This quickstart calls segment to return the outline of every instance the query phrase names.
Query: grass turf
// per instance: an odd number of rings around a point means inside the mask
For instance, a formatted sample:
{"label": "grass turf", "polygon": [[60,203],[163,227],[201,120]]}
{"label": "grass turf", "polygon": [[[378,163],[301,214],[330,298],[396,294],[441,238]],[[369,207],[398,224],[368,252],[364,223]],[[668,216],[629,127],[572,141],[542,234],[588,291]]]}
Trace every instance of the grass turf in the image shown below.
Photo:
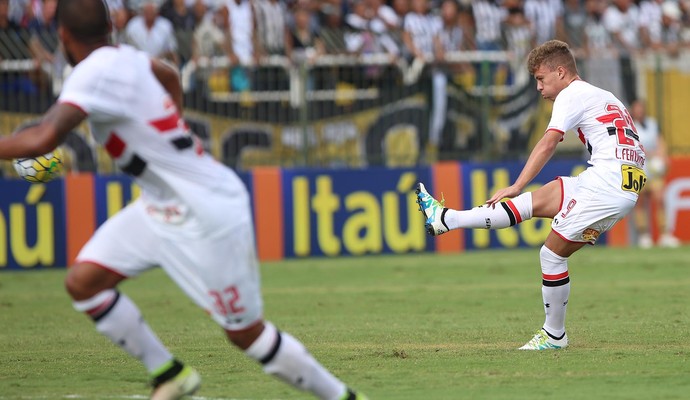
{"label": "grass turf", "polygon": [[[331,259],[319,258],[263,264],[262,269],[266,317],[301,340],[320,361],[350,385],[367,393],[373,399],[687,399],[690,392],[690,344],[688,340],[690,289],[690,248],[659,250],[587,248],[570,258],[572,289],[568,313],[569,348],[554,352],[522,352],[516,350],[543,324],[538,250],[483,251],[456,255],[418,254]],[[74,311],[61,285],[65,270],[0,273],[0,399],[93,399],[144,398],[149,393],[145,369],[95,332],[88,318]],[[137,302],[149,323],[178,358],[196,367],[204,377],[199,399],[305,399],[312,398],[264,375],[259,367],[227,344],[219,328],[187,299],[159,270],[122,284],[121,289]]]}

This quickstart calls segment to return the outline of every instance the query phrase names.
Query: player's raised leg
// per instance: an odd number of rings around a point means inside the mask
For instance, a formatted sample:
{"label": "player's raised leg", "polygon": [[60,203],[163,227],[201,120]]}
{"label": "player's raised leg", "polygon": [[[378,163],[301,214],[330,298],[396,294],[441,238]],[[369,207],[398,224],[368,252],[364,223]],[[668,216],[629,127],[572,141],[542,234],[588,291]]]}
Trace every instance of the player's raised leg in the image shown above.
{"label": "player's raised leg", "polygon": [[152,378],[155,389],[152,399],[157,400],[178,399],[185,395],[193,394],[200,386],[200,378],[197,372],[175,360],[144,320],[139,310],[130,298],[116,289],[117,284],[126,277],[96,264],[87,262],[82,262],[70,267],[65,283],[68,292],[72,298],[75,310],[85,313],[94,321],[97,331],[109,338],[112,342],[143,363]]}
{"label": "player's raised leg", "polygon": [[436,200],[427,192],[423,184],[419,182],[417,190],[417,201],[420,206],[420,210],[426,218],[425,225],[428,233],[433,236],[437,236],[454,229],[498,229],[512,226],[532,218],[533,214],[532,203],[532,193],[528,192],[493,206],[481,205],[468,210],[455,210],[444,207],[443,203]]}
{"label": "player's raised leg", "polygon": [[416,191],[419,207],[425,218],[425,227],[430,235],[437,236],[454,229],[499,229],[509,227],[535,217],[553,217],[560,207],[561,189],[559,181],[555,180],[543,186],[534,192],[523,193],[512,199],[508,199],[492,206],[483,205],[475,207],[469,210],[453,210],[444,206],[443,201],[439,201],[429,194],[422,182],[418,184]]}

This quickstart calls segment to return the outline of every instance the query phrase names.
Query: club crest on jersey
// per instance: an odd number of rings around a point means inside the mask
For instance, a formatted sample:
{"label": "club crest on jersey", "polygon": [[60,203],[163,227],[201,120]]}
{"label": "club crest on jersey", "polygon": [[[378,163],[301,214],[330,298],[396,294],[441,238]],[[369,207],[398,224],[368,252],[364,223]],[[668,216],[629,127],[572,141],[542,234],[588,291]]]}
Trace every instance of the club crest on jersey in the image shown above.
{"label": "club crest on jersey", "polygon": [[595,242],[598,238],[600,234],[600,232],[594,229],[590,228],[586,228],[582,233],[582,240],[586,242]]}

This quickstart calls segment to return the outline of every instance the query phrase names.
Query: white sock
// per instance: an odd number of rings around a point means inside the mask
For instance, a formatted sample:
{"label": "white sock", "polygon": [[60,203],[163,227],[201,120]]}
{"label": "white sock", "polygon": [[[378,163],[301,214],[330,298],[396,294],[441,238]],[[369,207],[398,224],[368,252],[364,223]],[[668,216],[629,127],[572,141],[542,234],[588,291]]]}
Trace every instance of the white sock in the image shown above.
{"label": "white sock", "polygon": [[114,343],[142,362],[150,374],[171,361],[173,357],[153,332],[144,320],[138,308],[127,296],[113,289],[108,289],[97,294],[90,299],[73,302],[74,308],[89,315],[95,322],[97,331],[106,336]]}
{"label": "white sock", "polygon": [[347,387],[317,362],[300,342],[287,333],[278,331],[272,323],[266,321],[264,330],[256,340],[246,351],[247,355],[263,364],[264,371],[269,374],[274,375],[295,387],[299,389],[309,391],[322,400],[337,400],[343,398],[347,392]]}
{"label": "white sock", "polygon": [[544,328],[549,335],[556,339],[561,338],[565,333],[565,320],[566,312],[570,290],[570,280],[567,265],[567,258],[559,256],[545,246],[541,246],[540,257],[543,279],[542,292],[546,317],[545,319]]}
{"label": "white sock", "polygon": [[460,228],[471,229],[497,229],[509,227],[521,222],[532,218],[532,196],[531,192],[527,192],[507,201],[499,203],[492,207],[488,206],[480,206],[467,210],[456,210],[448,209],[442,219],[449,229],[456,229]]}

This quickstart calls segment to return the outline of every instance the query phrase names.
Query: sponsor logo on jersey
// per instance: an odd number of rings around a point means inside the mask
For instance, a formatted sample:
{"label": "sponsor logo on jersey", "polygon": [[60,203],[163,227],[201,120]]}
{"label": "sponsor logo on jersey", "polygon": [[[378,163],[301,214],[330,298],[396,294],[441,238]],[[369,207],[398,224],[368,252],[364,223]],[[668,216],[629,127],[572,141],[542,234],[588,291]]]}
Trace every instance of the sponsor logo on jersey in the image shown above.
{"label": "sponsor logo on jersey", "polygon": [[633,192],[639,194],[642,189],[646,183],[647,179],[646,175],[642,169],[632,165],[623,164],[621,167],[621,173],[622,177],[621,190]]}

